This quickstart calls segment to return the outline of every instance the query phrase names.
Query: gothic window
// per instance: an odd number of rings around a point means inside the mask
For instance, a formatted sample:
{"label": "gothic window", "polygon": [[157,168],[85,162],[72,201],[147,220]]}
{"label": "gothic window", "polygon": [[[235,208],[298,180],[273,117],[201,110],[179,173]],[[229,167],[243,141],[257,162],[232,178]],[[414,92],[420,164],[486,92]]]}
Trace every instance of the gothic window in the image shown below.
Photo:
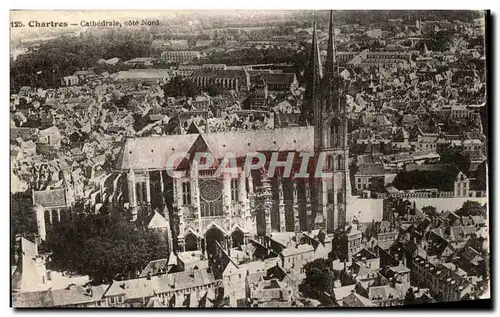
{"label": "gothic window", "polygon": [[341,124],[340,119],[336,118],[332,120],[331,125],[331,135],[330,140],[332,148],[333,147],[340,147],[342,142],[341,143],[342,133]]}
{"label": "gothic window", "polygon": [[224,211],[222,204],[222,183],[218,180],[205,180],[199,184],[201,201],[200,203],[201,215],[203,217],[222,216]]}
{"label": "gothic window", "polygon": [[137,203],[142,203],[146,201],[146,188],[145,183],[137,183],[136,186],[136,193]]}
{"label": "gothic window", "polygon": [[340,155],[337,155],[337,170],[342,170],[343,168],[342,155],[338,154]]}
{"label": "gothic window", "polygon": [[231,200],[234,201],[238,201],[238,193],[239,195],[238,188],[238,179],[231,179]]}
{"label": "gothic window", "polygon": [[190,183],[188,182],[183,182],[182,185],[183,203],[183,205],[190,205],[191,203],[191,192]]}
{"label": "gothic window", "polygon": [[329,204],[334,203],[334,193],[329,191],[327,195],[327,201]]}
{"label": "gothic window", "polygon": [[328,167],[327,165],[328,170],[333,170],[335,166],[335,161],[333,156],[328,156],[328,165],[327,163]]}
{"label": "gothic window", "polygon": [[343,191],[341,190],[337,192],[337,203],[339,204],[344,203],[343,198]]}

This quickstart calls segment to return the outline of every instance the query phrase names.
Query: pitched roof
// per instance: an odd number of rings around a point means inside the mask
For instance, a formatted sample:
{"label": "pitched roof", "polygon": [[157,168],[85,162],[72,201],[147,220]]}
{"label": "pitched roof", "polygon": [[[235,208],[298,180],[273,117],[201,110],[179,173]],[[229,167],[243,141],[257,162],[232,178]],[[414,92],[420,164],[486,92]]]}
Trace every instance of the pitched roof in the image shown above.
{"label": "pitched roof", "polygon": [[260,75],[262,76],[262,77],[266,83],[271,84],[287,84],[289,85],[293,83],[296,79],[296,75],[293,73],[265,73]]}
{"label": "pitched roof", "polygon": [[205,269],[193,270],[195,271],[182,272],[152,276],[151,279],[143,278],[121,281],[115,281],[110,287],[104,296],[109,296],[124,295],[126,299],[133,299],[137,298],[150,297],[154,295],[169,292],[174,292],[179,290],[192,288],[215,283],[215,277]]}
{"label": "pitched roof", "polygon": [[[235,131],[204,134],[203,137],[215,157],[222,158],[229,152],[235,153],[237,157],[242,157],[251,152],[282,151],[294,151],[313,152],[313,141],[314,132],[313,127],[295,127],[289,128],[262,130],[252,130],[233,132]],[[197,134],[188,134],[184,135],[173,135],[158,137],[130,138],[126,139],[118,156],[116,168],[120,170],[139,169],[165,169],[168,158],[175,153],[183,152],[187,153],[199,135]]]}
{"label": "pitched roof", "polygon": [[[145,277],[146,277],[150,274],[151,275],[156,275],[160,273],[165,273],[167,269],[167,265],[169,264],[169,259],[165,258],[166,259],[162,259],[151,261],[147,264],[147,265],[142,271],[139,276],[140,278]],[[164,270],[165,268],[165,272],[161,272]]]}
{"label": "pitched roof", "polygon": [[355,290],[356,284],[351,284],[353,285],[349,285],[336,288],[333,289],[335,300],[339,301],[342,300],[348,296]]}
{"label": "pitched roof", "polygon": [[165,307],[161,301],[161,299],[160,298],[155,296],[156,297],[151,297],[148,301],[146,305],[147,308],[163,308]]}
{"label": "pitched roof", "polygon": [[308,244],[302,244],[295,247],[288,247],[282,250],[282,254],[284,257],[291,256],[308,252],[313,252],[314,250],[313,246],[312,246]]}
{"label": "pitched roof", "polygon": [[388,285],[383,285],[385,286],[376,286],[370,287],[368,291],[370,300],[385,300],[393,298],[394,299],[401,298],[401,294],[398,290],[393,288]]}
{"label": "pitched roof", "polygon": [[384,164],[382,163],[377,163],[373,164],[359,165],[359,170],[354,174],[357,176],[384,176],[385,174]]}
{"label": "pitched roof", "polygon": [[173,75],[173,71],[169,69],[132,69],[134,70],[121,71],[117,73],[114,78],[116,80],[139,79],[158,79],[169,78]]}
{"label": "pitched roof", "polygon": [[343,305],[349,307],[372,307],[376,306],[372,301],[365,297],[360,295],[360,294],[353,292],[352,293],[343,299]]}
{"label": "pitched roof", "polygon": [[14,307],[34,307],[38,308],[45,307],[58,307],[79,304],[96,302],[101,300],[105,291],[108,287],[108,285],[91,286],[90,289],[82,286],[72,285],[64,289],[50,290],[35,292],[14,293],[12,297]]}
{"label": "pitched roof", "polygon": [[148,224],[148,228],[151,229],[155,228],[159,228],[163,229],[164,228],[168,228],[169,224],[166,218],[162,215],[156,211],[155,211]]}

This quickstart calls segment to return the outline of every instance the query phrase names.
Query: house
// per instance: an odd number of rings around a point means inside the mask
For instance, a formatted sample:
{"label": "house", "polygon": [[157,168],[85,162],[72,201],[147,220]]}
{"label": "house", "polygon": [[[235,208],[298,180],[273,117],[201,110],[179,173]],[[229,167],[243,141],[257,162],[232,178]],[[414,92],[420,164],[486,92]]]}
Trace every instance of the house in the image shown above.
{"label": "house", "polygon": [[43,291],[33,292],[14,293],[12,297],[12,307],[19,308],[86,308],[95,307],[93,308],[107,307],[103,296],[109,285],[89,286],[81,286],[72,284],[63,289],[51,289]]}
{"label": "house", "polygon": [[305,277],[304,265],[314,260],[314,249],[312,245],[306,244],[295,244],[287,247],[282,250],[279,256],[281,261],[280,265],[285,272],[292,272],[299,276]]}
{"label": "house", "polygon": [[205,269],[167,274],[121,281],[114,281],[108,288],[103,297],[106,307],[144,307],[152,297],[159,297],[160,303],[166,307],[199,307],[206,302],[203,297],[208,296],[213,299],[217,282],[212,274]]}
{"label": "house", "polygon": [[413,278],[417,281],[427,286],[430,290],[432,295],[437,299],[443,301],[458,301],[466,299],[471,299],[474,291],[472,283],[466,278],[461,276],[455,272],[442,265],[435,265],[420,256],[418,256],[414,259],[411,273]]}
{"label": "house", "polygon": [[383,276],[390,282],[392,286],[399,290],[401,294],[405,294],[411,286],[410,283],[410,276],[411,270],[402,262],[404,261],[399,261],[399,264],[396,266],[391,266],[385,267],[382,271]]}
{"label": "house", "polygon": [[394,288],[389,285],[385,285],[381,286],[373,286],[368,289],[368,297],[373,303],[379,307],[398,306],[403,305],[404,296],[401,292]]}
{"label": "house", "polygon": [[398,230],[393,224],[388,221],[382,221],[380,222],[376,222],[371,230],[375,233],[375,236],[377,240],[377,244],[379,248],[385,249],[389,249],[396,240],[398,235]]}
{"label": "house", "polygon": [[462,152],[466,155],[468,156],[471,161],[483,161],[485,158],[483,142],[481,140],[477,139],[465,139],[462,143]]}
{"label": "house", "polygon": [[415,149],[415,151],[436,151],[437,149],[437,142],[439,137],[438,134],[425,134],[425,133],[417,136],[417,138],[416,142],[411,142]]}
{"label": "house", "polygon": [[223,272],[222,277],[223,285],[225,292],[224,296],[229,298],[229,302],[232,307],[242,307],[246,306],[246,279],[248,275],[262,274],[263,275],[267,274],[267,270],[264,261],[254,261],[238,265],[235,261],[230,260]]}
{"label": "house", "polygon": [[357,277],[361,277],[366,276],[371,273],[378,272],[380,269],[380,258],[376,255],[368,250],[364,248],[357,253],[352,256],[352,270],[356,273]]}
{"label": "house", "polygon": [[53,126],[51,127],[46,129],[40,130],[38,136],[39,136],[38,141],[39,143],[48,145],[53,147],[58,150],[61,146],[62,136],[60,131],[57,127]]}
{"label": "house", "polygon": [[348,260],[351,260],[353,256],[357,253],[363,248],[362,241],[362,231],[358,230],[358,226],[355,222],[350,225],[347,225],[346,228],[340,237],[340,242],[343,247],[341,248],[344,252],[343,257]]}
{"label": "house", "polygon": [[354,177],[355,181],[355,187],[358,191],[365,190],[369,190],[372,184],[380,184],[383,186],[391,182],[386,183],[385,178],[385,171],[383,163],[377,163],[373,164],[360,165],[358,171],[356,172]]}
{"label": "house", "polygon": [[290,285],[277,279],[265,279],[261,276],[257,281],[248,281],[247,292],[247,298],[250,302],[250,307],[292,307],[292,302],[294,301],[293,292]]}

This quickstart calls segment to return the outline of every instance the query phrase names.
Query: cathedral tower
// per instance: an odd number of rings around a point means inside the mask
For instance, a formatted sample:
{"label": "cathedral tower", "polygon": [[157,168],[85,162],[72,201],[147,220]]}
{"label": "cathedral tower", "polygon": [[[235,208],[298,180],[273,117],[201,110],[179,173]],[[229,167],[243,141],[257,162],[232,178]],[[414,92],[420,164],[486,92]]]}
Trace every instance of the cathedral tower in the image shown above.
{"label": "cathedral tower", "polygon": [[316,104],[320,102],[319,94],[321,93],[320,87],[323,76],[319,46],[315,21],[313,24],[313,37],[311,45],[310,56],[308,66],[304,73],[304,77],[306,82],[306,88],[304,96],[304,100],[301,111],[300,121],[301,125],[309,125],[314,124],[316,112],[315,112]]}
{"label": "cathedral tower", "polygon": [[[315,224],[326,228],[328,233],[332,233],[336,230],[345,228],[347,203],[350,196],[350,185],[348,160],[349,154],[347,135],[347,117],[345,99],[347,87],[346,83],[341,76],[336,56],[335,37],[333,23],[333,10],[330,15],[329,35],[325,68],[321,70],[321,64],[315,27],[313,35],[313,44],[308,72],[316,75],[307,80],[305,99],[313,106],[314,142],[316,157],[322,160],[320,153],[324,154],[324,173],[331,173],[332,177],[323,178],[315,180],[316,194],[316,209]],[[319,85],[316,83],[319,78]]]}

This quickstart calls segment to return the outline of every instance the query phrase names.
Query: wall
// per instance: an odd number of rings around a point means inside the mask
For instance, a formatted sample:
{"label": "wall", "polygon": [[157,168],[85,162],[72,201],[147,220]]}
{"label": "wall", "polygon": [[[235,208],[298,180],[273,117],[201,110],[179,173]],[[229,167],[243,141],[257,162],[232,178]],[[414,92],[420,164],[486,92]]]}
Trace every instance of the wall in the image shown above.
{"label": "wall", "polygon": [[438,212],[445,211],[453,211],[462,207],[463,203],[469,200],[478,202],[482,204],[488,203],[488,197],[454,197],[452,198],[417,198],[409,199],[410,202],[415,202],[416,209],[420,209],[425,206],[435,206]]}
{"label": "wall", "polygon": [[[347,221],[351,221],[355,215],[360,222],[382,221],[383,211],[383,199],[371,199],[359,198],[359,196],[352,196],[352,200],[348,201],[347,210]],[[467,201],[475,201],[483,204],[488,203],[488,197],[452,197],[450,198],[412,198],[408,199],[411,203],[415,202],[416,209],[421,209],[426,206],[435,206],[438,212],[445,211],[454,211],[462,207],[463,203]]]}
{"label": "wall", "polygon": [[352,196],[347,205],[347,221],[352,221],[354,215],[361,222],[370,222],[373,220],[378,221],[382,221],[383,207],[383,199],[370,199],[360,198],[356,196]]}

